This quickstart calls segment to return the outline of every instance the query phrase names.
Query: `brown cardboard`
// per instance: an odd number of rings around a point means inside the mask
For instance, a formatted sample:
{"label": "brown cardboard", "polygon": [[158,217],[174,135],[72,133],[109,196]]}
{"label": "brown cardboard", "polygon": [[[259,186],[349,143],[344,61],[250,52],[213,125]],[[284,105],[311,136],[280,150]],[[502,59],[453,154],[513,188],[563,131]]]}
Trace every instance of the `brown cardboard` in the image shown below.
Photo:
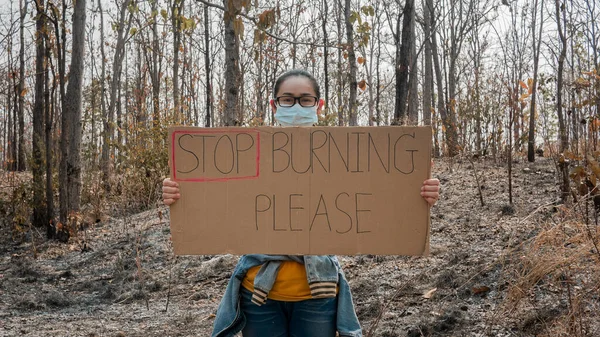
{"label": "brown cardboard", "polygon": [[181,199],[171,206],[171,232],[175,253],[179,255],[232,253],[237,254],[259,253],[266,254],[379,254],[422,255],[428,253],[429,222],[429,207],[420,194],[421,185],[430,175],[431,127],[273,127],[212,129],[187,127],[169,128],[169,151],[171,178],[179,183]]}

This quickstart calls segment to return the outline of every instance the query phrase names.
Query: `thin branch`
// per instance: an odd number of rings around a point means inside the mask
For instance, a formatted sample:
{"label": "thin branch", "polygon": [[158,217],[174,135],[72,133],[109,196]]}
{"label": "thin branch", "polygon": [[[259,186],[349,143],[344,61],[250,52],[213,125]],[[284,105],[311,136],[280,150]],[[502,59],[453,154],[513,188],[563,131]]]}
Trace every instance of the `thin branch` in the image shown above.
{"label": "thin branch", "polygon": [[[241,16],[252,22],[255,26],[255,27],[269,36],[277,40],[287,42],[291,44],[300,45],[304,45],[313,47],[317,47],[338,48],[336,49],[342,48],[341,46],[333,45],[316,44],[311,42],[293,41],[283,37],[275,35],[272,33],[258,26],[258,20],[256,17],[243,13],[237,13]],[[225,11],[225,7],[210,2],[206,0],[196,0],[196,1],[206,5],[220,10]]]}

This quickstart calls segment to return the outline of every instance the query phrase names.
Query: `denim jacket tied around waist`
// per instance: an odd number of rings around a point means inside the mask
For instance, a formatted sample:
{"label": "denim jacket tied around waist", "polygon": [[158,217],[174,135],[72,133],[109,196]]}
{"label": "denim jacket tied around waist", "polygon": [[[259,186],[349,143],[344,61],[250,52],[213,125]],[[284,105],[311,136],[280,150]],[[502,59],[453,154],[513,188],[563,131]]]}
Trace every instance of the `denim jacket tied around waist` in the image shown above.
{"label": "denim jacket tied around waist", "polygon": [[211,337],[232,337],[238,332],[242,330],[245,324],[245,318],[241,310],[239,302],[241,284],[248,270],[253,267],[262,265],[255,279],[254,285],[255,289],[252,299],[253,304],[261,305],[266,301],[268,293],[274,284],[281,261],[295,261],[304,264],[312,298],[334,297],[336,293],[336,285],[339,289],[337,296],[337,317],[336,321],[338,333],[342,337],[362,337],[362,332],[354,308],[349,285],[345,278],[337,257],[330,255],[315,256],[311,255],[298,256],[288,255],[273,255],[254,254],[250,255],[243,255],[236,266],[227,286],[225,293],[218,308]]}

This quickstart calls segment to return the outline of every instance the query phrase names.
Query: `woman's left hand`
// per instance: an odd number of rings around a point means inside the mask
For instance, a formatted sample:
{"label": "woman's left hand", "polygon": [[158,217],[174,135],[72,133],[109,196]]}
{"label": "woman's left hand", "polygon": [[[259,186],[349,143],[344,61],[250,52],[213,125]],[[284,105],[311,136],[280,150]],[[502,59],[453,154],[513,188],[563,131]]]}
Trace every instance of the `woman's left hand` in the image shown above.
{"label": "woman's left hand", "polygon": [[429,179],[424,181],[421,189],[421,196],[427,201],[430,206],[434,206],[438,199],[439,199],[440,183],[438,179]]}

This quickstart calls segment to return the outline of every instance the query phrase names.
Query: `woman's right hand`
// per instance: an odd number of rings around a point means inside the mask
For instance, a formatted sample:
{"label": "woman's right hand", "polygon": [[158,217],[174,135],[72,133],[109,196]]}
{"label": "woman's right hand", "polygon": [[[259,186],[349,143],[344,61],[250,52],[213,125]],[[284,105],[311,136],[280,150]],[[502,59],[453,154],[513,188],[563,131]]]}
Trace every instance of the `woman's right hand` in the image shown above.
{"label": "woman's right hand", "polygon": [[165,178],[163,181],[162,190],[163,201],[165,205],[169,206],[176,202],[180,197],[179,190],[179,186],[177,182],[173,181],[169,178]]}

